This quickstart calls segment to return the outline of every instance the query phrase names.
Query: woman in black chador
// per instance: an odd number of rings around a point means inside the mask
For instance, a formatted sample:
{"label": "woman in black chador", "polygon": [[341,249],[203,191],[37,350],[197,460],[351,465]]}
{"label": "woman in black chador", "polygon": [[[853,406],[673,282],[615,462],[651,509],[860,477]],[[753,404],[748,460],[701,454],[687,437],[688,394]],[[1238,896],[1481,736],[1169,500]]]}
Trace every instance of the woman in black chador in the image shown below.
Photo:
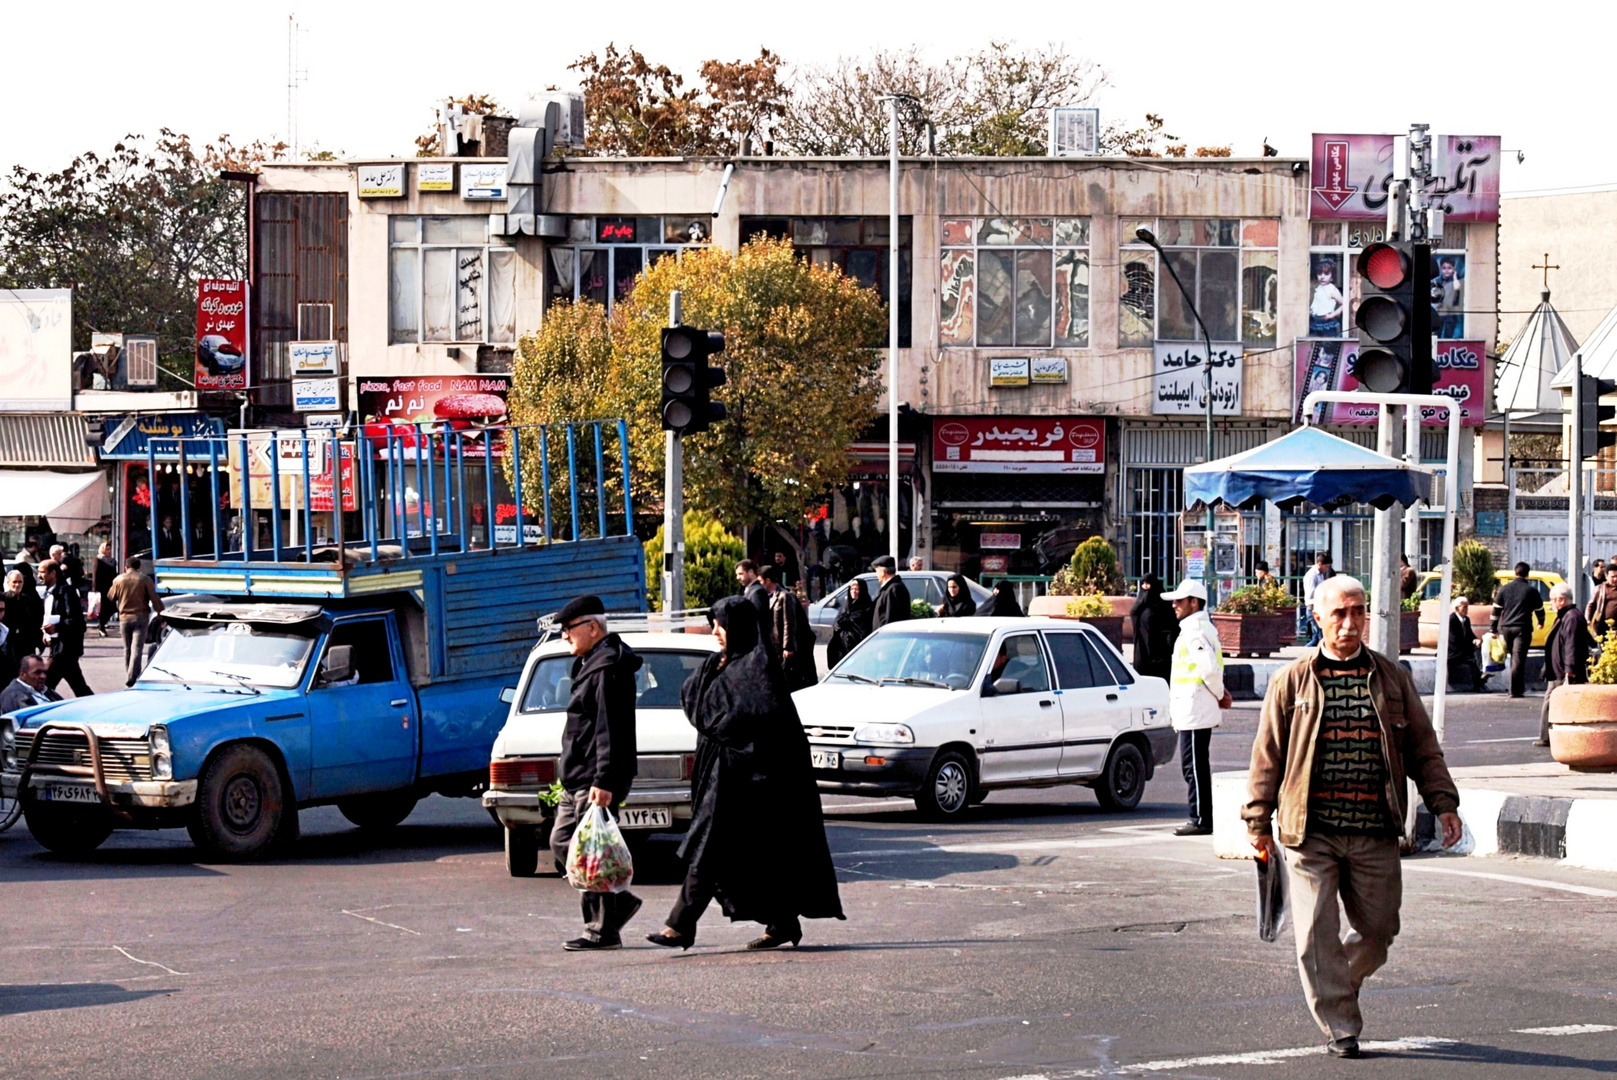
{"label": "woman in black chador", "polygon": [[711,899],[717,898],[730,920],[764,922],[767,932],[747,945],[748,949],[770,949],[802,940],[801,918],[844,918],[823,824],[819,794],[811,772],[809,747],[777,661],[761,641],[754,608],[742,597],[728,597],[713,605],[714,632],[724,651],[711,655],[682,688],[682,706],[699,735],[692,783],[693,817],[679,854],[689,862],[686,879],[662,932],[647,936],[654,945],[687,948],[694,943],[696,924]]}
{"label": "woman in black chador", "polygon": [[977,603],[973,598],[966,578],[962,574],[954,573],[946,580],[946,591],[940,617],[971,617],[977,615]]}
{"label": "woman in black chador", "polygon": [[865,583],[856,577],[849,586],[846,610],[837,617],[827,649],[827,665],[832,668],[849,652],[871,633],[874,605],[873,601],[865,592]]}
{"label": "woman in black chador", "polygon": [[1178,631],[1178,621],[1171,602],[1162,598],[1163,585],[1155,574],[1147,574],[1142,579],[1130,616],[1133,624],[1134,668],[1139,674],[1169,679],[1173,650]]}

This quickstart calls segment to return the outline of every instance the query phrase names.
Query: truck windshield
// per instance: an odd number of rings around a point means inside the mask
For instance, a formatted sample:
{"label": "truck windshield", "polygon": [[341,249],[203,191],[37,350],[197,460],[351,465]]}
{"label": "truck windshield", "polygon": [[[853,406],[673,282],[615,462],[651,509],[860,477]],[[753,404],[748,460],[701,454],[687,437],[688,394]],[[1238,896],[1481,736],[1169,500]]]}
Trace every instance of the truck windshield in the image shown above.
{"label": "truck windshield", "polygon": [[[698,670],[709,653],[699,652],[646,650],[638,653],[644,663],[636,674],[637,708],[680,708],[680,688],[687,678]],[[546,657],[536,664],[522,700],[523,713],[565,711],[570,698],[572,683],[571,673],[575,658],[568,654]]]}
{"label": "truck windshield", "polygon": [[957,633],[920,633],[886,629],[866,639],[834,669],[833,676],[857,682],[879,682],[887,680],[923,685],[936,684],[955,689],[967,689],[981,661],[989,636],[985,634]]}
{"label": "truck windshield", "polygon": [[233,685],[242,679],[254,684],[280,688],[297,686],[314,643],[314,635],[280,627],[271,627],[242,622],[202,624],[175,624],[163,641],[151,664],[141,673],[141,682],[172,682]]}

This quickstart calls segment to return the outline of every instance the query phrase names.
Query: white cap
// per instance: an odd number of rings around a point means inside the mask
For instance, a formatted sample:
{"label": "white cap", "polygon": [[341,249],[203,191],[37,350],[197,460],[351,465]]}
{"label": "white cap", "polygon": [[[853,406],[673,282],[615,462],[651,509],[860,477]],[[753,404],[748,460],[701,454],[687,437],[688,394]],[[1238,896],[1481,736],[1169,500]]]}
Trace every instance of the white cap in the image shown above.
{"label": "white cap", "polygon": [[1184,579],[1174,591],[1164,593],[1162,598],[1170,601],[1185,598],[1195,598],[1206,604],[1208,597],[1206,589],[1202,582],[1192,579]]}

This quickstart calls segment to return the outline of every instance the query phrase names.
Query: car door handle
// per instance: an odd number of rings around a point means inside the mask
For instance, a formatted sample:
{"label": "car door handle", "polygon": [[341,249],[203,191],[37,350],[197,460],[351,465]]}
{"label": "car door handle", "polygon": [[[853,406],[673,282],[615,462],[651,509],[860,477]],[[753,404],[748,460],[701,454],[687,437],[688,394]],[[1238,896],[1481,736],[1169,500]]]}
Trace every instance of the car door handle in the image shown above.
{"label": "car door handle", "polygon": [[390,703],[390,707],[402,707],[408,705],[408,700],[403,698],[398,699],[393,699]]}
{"label": "car door handle", "polygon": [[1115,693],[1107,693],[1106,696],[1106,700],[1110,702],[1114,702],[1118,700],[1118,695]]}
{"label": "car door handle", "polygon": [[1053,704],[1052,700],[1044,699],[1039,701],[1040,707],[1051,707]]}

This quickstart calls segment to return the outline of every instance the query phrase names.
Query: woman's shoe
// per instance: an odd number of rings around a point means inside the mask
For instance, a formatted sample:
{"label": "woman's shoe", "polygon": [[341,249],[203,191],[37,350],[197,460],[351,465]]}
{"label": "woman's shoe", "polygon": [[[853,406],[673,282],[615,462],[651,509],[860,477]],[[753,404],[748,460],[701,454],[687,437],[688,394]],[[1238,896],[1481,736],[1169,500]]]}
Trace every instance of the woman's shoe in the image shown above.
{"label": "woman's shoe", "polygon": [[647,935],[646,940],[655,945],[671,948],[676,947],[687,951],[694,943],[694,936],[659,932]]}
{"label": "woman's shoe", "polygon": [[764,936],[751,941],[745,946],[749,950],[764,950],[778,948],[788,943],[796,947],[801,941],[802,933],[800,929],[791,936],[776,937],[766,932]]}

